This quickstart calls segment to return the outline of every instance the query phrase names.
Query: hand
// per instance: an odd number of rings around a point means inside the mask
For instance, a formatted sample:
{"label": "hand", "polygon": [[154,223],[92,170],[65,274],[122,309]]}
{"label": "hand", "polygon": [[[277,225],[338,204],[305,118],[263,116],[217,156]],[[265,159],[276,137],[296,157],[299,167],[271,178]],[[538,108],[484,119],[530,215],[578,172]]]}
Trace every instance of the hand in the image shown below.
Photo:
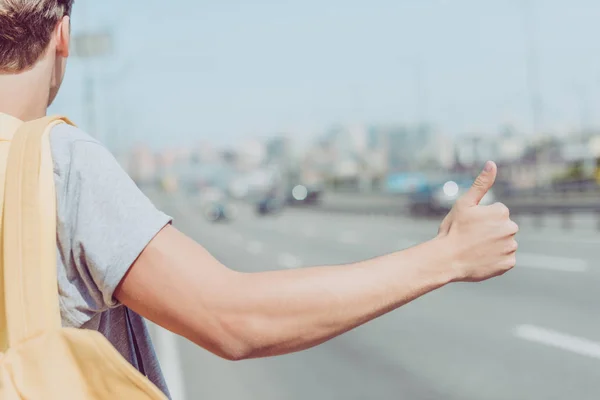
{"label": "hand", "polygon": [[509,209],[501,203],[487,206],[479,205],[480,201],[494,184],[497,173],[497,166],[490,160],[467,193],[460,198],[443,221],[438,232],[438,238],[445,241],[451,250],[454,261],[452,267],[454,271],[455,281],[463,281],[476,282],[481,281],[504,274],[515,266],[517,246],[515,236],[518,231],[518,225],[510,219]]}

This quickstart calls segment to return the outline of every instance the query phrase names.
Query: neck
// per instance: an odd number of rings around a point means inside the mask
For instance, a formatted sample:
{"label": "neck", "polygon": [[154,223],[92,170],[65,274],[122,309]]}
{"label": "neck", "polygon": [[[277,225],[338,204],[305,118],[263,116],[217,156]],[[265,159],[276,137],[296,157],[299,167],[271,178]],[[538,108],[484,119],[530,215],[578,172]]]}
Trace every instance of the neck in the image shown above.
{"label": "neck", "polygon": [[17,74],[6,74],[0,73],[0,112],[7,114],[25,121],[31,120],[43,117],[46,115],[49,97],[52,72],[49,63],[41,61],[31,69]]}

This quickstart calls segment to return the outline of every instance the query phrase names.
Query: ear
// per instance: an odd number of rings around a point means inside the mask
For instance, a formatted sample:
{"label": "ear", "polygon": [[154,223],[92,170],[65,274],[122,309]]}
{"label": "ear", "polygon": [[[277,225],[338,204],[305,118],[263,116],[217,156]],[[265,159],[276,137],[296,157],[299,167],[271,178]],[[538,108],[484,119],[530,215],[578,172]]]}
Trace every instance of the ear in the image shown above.
{"label": "ear", "polygon": [[65,15],[58,24],[55,32],[56,46],[57,55],[65,58],[69,56],[70,40],[71,40],[70,29],[70,17]]}

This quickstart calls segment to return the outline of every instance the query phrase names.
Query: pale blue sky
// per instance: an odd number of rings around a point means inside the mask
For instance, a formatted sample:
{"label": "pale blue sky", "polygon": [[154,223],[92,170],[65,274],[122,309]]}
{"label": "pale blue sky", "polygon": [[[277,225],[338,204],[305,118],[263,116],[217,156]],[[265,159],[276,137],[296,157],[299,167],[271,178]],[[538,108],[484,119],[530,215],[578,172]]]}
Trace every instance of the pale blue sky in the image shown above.
{"label": "pale blue sky", "polygon": [[[154,146],[191,144],[203,139],[228,144],[248,137],[286,131],[307,138],[335,123],[414,123],[423,115],[441,131],[453,134],[474,130],[491,131],[506,122],[513,122],[524,130],[530,130],[529,99],[526,84],[526,37],[524,27],[523,0],[311,0],[296,1],[186,0],[76,0],[73,29],[114,27],[118,44],[116,56],[94,65],[99,84],[98,115],[122,107],[118,130],[105,123],[97,128],[118,137],[120,146],[144,139]],[[600,3],[596,0],[533,0],[541,86],[545,101],[544,126],[557,129],[580,126],[582,98],[587,98],[587,123],[598,125],[600,100]],[[82,62],[72,59],[65,87],[51,111],[67,113],[85,129],[81,100]],[[419,100],[416,91],[420,81],[427,95]],[[420,80],[416,70],[418,65],[424,66]],[[116,71],[125,71],[119,79],[114,78]]]}

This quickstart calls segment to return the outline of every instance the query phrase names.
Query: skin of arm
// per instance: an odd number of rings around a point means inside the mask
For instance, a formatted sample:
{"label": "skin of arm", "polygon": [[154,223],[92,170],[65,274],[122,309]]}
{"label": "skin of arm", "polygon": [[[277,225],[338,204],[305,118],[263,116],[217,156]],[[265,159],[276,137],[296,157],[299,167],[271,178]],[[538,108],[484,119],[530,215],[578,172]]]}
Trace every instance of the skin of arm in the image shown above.
{"label": "skin of arm", "polygon": [[442,223],[437,237],[416,247],[353,264],[253,273],[235,272],[222,264],[200,245],[170,225],[166,227],[153,239],[130,269],[115,292],[115,297],[124,304],[148,319],[226,359],[237,360],[286,354],[315,346],[397,308],[429,292],[454,281],[477,282],[501,275],[514,267],[518,226],[511,220],[508,208],[499,203],[483,207],[478,204],[494,183],[497,172],[496,164],[488,163],[471,188],[457,203]]}
{"label": "skin of arm", "polygon": [[[294,352],[314,346],[377,317],[452,281],[479,281],[503,274],[515,266],[517,225],[509,219],[509,211],[504,205],[478,206],[479,202],[495,181],[497,168],[489,162],[484,172],[478,177],[470,191],[460,199],[443,222],[436,238],[416,247],[355,264],[249,274],[235,272],[221,264],[201,246],[171,226],[165,227],[148,245],[131,267],[115,292],[116,299],[148,319],[227,359],[236,360]],[[30,120],[44,116],[48,105],[55,97],[61,84],[69,54],[70,32],[70,16],[64,16],[58,22],[42,56],[32,67],[18,72],[0,74],[0,110],[23,120]]]}
{"label": "skin of arm", "polygon": [[306,349],[319,344],[399,307],[422,295],[447,284],[454,279],[449,269],[439,267],[449,265],[453,257],[442,239],[436,239],[407,250],[352,264],[255,273],[241,273],[228,269],[198,244],[171,226],[166,226],[143,252],[117,290],[116,297],[126,305],[152,321],[226,359],[233,360],[279,355]]}

